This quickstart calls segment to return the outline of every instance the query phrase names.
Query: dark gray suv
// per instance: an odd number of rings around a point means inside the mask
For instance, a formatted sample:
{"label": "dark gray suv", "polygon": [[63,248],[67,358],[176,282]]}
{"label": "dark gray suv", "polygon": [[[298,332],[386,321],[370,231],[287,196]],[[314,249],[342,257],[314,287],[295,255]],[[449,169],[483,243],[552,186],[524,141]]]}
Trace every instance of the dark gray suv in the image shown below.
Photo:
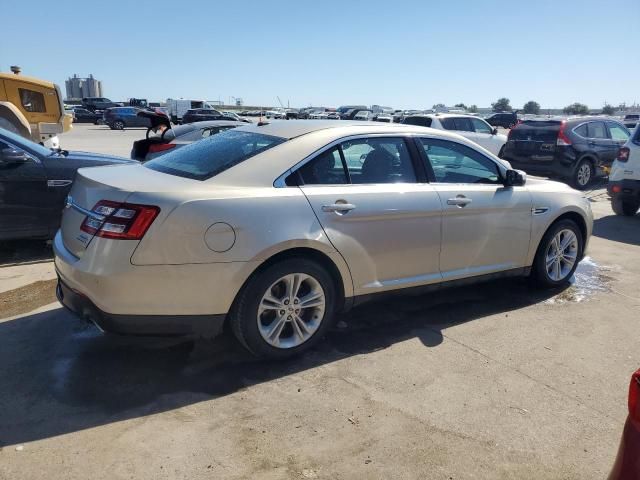
{"label": "dark gray suv", "polygon": [[579,118],[560,119],[525,120],[510,130],[504,149],[503,158],[511,163],[512,167],[534,174],[540,174],[563,179],[577,189],[586,189],[596,177],[608,175],[612,162],[616,157],[619,149],[629,138],[630,132],[622,123],[603,117],[577,117]]}

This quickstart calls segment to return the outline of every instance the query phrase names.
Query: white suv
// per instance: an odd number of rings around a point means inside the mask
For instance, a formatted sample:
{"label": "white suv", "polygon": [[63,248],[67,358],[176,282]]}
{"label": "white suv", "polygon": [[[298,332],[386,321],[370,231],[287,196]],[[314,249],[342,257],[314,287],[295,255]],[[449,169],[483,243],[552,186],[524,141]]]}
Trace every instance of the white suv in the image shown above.
{"label": "white suv", "polygon": [[607,188],[608,192],[611,196],[612,208],[617,215],[634,216],[640,208],[640,129],[636,128],[629,140],[619,149],[617,157],[613,162]]}
{"label": "white suv", "polygon": [[438,114],[424,114],[408,116],[404,119],[402,123],[413,125],[423,126],[437,129],[454,131],[458,134],[476,143],[495,155],[501,157],[503,148],[507,140],[507,136],[498,133],[497,129],[488,124],[485,120],[471,115],[457,114]]}

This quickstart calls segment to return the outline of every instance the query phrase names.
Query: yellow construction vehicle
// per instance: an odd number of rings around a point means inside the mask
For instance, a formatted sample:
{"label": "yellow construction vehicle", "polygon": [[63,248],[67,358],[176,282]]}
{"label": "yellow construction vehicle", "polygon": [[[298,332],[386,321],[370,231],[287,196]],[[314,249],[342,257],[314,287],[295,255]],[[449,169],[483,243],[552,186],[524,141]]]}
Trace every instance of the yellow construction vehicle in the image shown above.
{"label": "yellow construction vehicle", "polygon": [[21,75],[21,69],[15,65],[10,68],[13,73],[0,73],[0,127],[17,133],[24,137],[51,148],[59,148],[59,141],[57,135],[69,131],[72,127],[72,116],[65,113],[61,92],[58,86],[50,82]]}

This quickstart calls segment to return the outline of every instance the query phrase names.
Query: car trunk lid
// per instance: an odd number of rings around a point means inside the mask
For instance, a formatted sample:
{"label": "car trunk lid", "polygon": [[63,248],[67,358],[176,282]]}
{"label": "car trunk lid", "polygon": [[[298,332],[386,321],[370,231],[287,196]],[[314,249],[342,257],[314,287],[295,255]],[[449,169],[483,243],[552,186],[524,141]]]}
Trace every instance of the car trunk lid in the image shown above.
{"label": "car trunk lid", "polygon": [[146,192],[181,192],[199,182],[178,177],[154,171],[137,164],[131,165],[96,167],[79,169],[65,206],[62,217],[61,228],[61,234],[65,247],[78,258],[82,257],[96,234],[91,228],[83,228],[83,224],[88,217],[100,221],[100,215],[93,211],[99,202],[106,202],[111,205],[125,203],[133,193]]}

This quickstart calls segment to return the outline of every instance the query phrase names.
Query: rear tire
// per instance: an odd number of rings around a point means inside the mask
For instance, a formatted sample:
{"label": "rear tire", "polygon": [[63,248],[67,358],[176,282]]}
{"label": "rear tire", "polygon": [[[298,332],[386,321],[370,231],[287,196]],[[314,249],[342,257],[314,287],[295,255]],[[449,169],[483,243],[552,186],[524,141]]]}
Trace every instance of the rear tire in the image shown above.
{"label": "rear tire", "polygon": [[619,198],[613,198],[611,201],[611,205],[613,210],[616,215],[627,216],[635,216],[640,208],[640,202],[631,200],[623,200]]}
{"label": "rear tire", "polygon": [[585,159],[580,161],[573,174],[571,183],[573,187],[579,190],[584,190],[590,185],[593,180],[595,175],[595,172],[592,161]]}
{"label": "rear tire", "polygon": [[120,120],[116,120],[112,125],[113,125],[113,129],[120,130],[124,130],[125,126],[124,122]]}
{"label": "rear tire", "polygon": [[[229,320],[232,331],[241,344],[255,356],[270,358],[284,358],[302,353],[315,345],[332,325],[335,316],[336,296],[336,285],[330,274],[319,263],[303,258],[292,258],[272,265],[251,277],[239,294],[230,313]],[[296,292],[287,296],[287,291]]]}
{"label": "rear tire", "polygon": [[558,221],[550,226],[540,242],[532,267],[531,278],[540,286],[544,288],[556,288],[567,284],[575,271],[582,256],[584,247],[584,241],[581,231],[574,221],[567,219]]}

